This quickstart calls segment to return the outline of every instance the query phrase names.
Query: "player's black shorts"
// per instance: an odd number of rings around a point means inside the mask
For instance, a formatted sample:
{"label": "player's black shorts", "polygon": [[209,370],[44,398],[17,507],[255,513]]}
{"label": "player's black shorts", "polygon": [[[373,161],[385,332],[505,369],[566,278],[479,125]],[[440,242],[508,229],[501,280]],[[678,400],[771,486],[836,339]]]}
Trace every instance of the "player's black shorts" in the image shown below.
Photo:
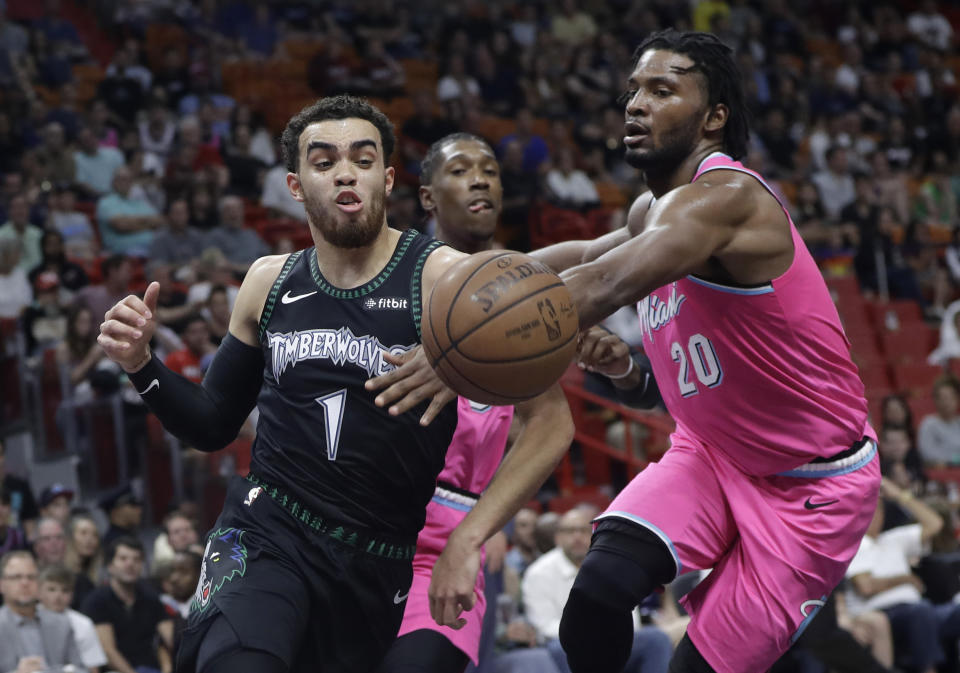
{"label": "player's black shorts", "polygon": [[[197,672],[221,655],[235,648],[238,639],[244,648],[263,650],[280,658],[294,671],[333,673],[368,673],[375,668],[396,637],[401,622],[406,596],[412,581],[412,560],[416,542],[398,541],[338,525],[308,511],[282,489],[257,481],[255,477],[234,477],[228,487],[224,509],[207,540],[202,571],[177,660],[177,673]],[[203,645],[203,661],[197,661],[201,643],[210,625],[217,614],[223,614],[237,638]]]}

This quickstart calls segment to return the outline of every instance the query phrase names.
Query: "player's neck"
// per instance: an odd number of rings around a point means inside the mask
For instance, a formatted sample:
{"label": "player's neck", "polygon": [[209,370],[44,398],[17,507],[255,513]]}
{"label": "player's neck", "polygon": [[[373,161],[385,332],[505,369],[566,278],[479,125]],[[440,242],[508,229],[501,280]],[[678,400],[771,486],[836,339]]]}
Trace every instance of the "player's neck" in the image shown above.
{"label": "player's neck", "polygon": [[645,170],[644,174],[646,183],[655,198],[660,198],[673,189],[691,183],[699,166],[709,155],[723,150],[717,143],[699,145],[682,161],[670,169],[660,172]]}
{"label": "player's neck", "polygon": [[401,233],[394,229],[384,226],[378,235],[370,245],[357,248],[343,248],[332,245],[319,236],[314,237],[318,266],[324,277],[328,282],[339,288],[348,289],[364,285],[378,275],[387,264],[392,256]]}
{"label": "player's neck", "polygon": [[461,233],[456,226],[449,226],[438,220],[436,221],[435,238],[444,242],[454,249],[468,254],[472,254],[491,249],[493,245],[493,237],[482,239],[477,239]]}

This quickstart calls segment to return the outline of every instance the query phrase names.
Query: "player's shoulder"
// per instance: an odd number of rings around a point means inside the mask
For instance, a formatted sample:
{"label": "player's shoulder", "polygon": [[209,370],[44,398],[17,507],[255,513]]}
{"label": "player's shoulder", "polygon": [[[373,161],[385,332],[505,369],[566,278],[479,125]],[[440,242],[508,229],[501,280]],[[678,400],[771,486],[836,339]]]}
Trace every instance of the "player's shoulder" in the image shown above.
{"label": "player's shoulder", "polygon": [[423,268],[423,281],[424,285],[429,286],[434,282],[456,263],[469,256],[468,254],[457,250],[448,245],[443,244],[438,246],[429,253]]}
{"label": "player's shoulder", "polygon": [[251,265],[244,279],[245,284],[248,280],[254,284],[258,284],[266,282],[269,287],[277,277],[292,254],[298,253],[285,253],[287,254],[269,255],[258,258]]}
{"label": "player's shoulder", "polygon": [[727,222],[733,224],[744,223],[765,206],[776,205],[776,201],[755,177],[742,171],[719,168],[705,173],[691,183],[676,188],[667,193],[652,207],[659,211],[679,209],[691,216],[701,216],[717,223]]}

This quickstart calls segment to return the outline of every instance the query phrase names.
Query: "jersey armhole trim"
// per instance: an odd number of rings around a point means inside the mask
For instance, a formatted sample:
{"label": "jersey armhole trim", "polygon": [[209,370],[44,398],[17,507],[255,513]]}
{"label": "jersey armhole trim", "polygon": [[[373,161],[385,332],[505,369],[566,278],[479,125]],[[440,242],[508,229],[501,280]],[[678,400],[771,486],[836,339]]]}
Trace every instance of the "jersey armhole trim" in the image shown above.
{"label": "jersey armhole trim", "polygon": [[435,240],[426,246],[417,258],[411,280],[410,294],[411,296],[411,317],[414,323],[418,339],[422,339],[421,327],[422,309],[422,273],[427,259],[432,252],[441,246],[446,245],[443,241]]}
{"label": "jersey armhole trim", "polygon": [[272,286],[264,306],[258,325],[258,338],[262,341],[268,324],[273,311],[275,307],[280,288],[293,266],[300,257],[304,250],[300,250],[293,253],[289,256]]}

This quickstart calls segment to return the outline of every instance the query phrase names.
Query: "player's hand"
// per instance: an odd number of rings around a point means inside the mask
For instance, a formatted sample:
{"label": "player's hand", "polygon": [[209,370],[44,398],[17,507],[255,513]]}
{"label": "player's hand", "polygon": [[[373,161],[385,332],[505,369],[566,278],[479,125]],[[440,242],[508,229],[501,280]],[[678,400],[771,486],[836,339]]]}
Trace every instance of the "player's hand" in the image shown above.
{"label": "player's hand", "polygon": [[41,656],[27,656],[19,659],[18,665],[14,673],[37,673],[46,669],[46,664],[44,658]]}
{"label": "player's hand", "polygon": [[580,341],[578,345],[577,362],[579,367],[588,371],[606,375],[621,375],[628,371],[631,356],[629,346],[615,334],[602,327],[594,326],[585,332],[581,332]]}
{"label": "player's hand", "polygon": [[508,544],[507,535],[502,531],[500,531],[487,540],[484,546],[486,556],[485,565],[488,570],[493,573],[499,572],[503,568],[504,560],[507,550]]}
{"label": "player's hand", "polygon": [[466,619],[461,616],[462,612],[470,610],[474,607],[476,600],[475,587],[480,567],[480,549],[462,541],[454,532],[448,540],[446,547],[434,566],[428,592],[431,615],[438,625],[459,629],[466,625]]}
{"label": "player's hand", "polygon": [[376,405],[381,407],[389,406],[388,412],[395,416],[404,413],[427,399],[432,400],[420,420],[420,425],[427,426],[445,405],[457,397],[456,393],[443,383],[430,365],[421,345],[411,350],[400,355],[384,353],[384,359],[397,368],[381,376],[370,379],[364,384],[367,391],[382,390],[375,400]]}
{"label": "player's hand", "polygon": [[116,362],[127,372],[134,372],[148,362],[150,354],[149,344],[157,326],[156,316],[157,302],[160,287],[158,282],[152,282],[147,288],[142,300],[134,295],[129,295],[106,312],[97,341],[110,359]]}

